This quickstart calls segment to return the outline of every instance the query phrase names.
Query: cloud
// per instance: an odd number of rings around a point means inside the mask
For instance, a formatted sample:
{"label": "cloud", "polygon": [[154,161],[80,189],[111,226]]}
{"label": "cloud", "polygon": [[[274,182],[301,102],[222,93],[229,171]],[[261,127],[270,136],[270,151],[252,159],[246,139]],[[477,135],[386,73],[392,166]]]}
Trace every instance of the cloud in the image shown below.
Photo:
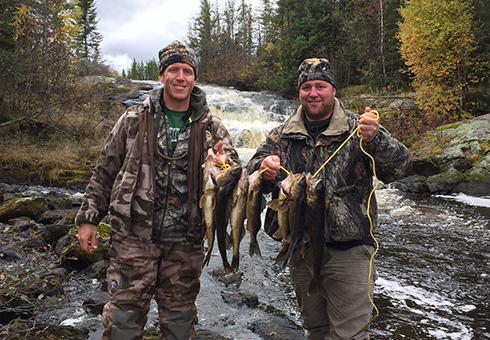
{"label": "cloud", "polygon": [[130,0],[96,0],[97,13],[99,18],[98,30],[103,36],[101,47],[102,58],[116,70],[120,72],[130,67],[133,59],[145,62],[157,57],[158,51],[163,47],[175,40],[185,40],[188,30],[188,25],[191,19],[198,15],[200,0],[140,0],[136,1]]}

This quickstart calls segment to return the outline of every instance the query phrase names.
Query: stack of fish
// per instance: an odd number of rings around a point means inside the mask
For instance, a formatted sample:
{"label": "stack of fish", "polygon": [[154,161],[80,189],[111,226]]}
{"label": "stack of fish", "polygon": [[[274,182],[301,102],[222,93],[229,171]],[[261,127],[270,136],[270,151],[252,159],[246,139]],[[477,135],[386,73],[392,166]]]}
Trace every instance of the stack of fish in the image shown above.
{"label": "stack of fish", "polygon": [[[247,221],[246,228],[250,235],[250,243],[249,256],[261,256],[257,235],[261,227],[261,214],[266,205],[262,189],[262,172],[256,171],[250,175],[238,165],[222,168],[216,165],[213,158],[208,157],[203,165],[204,177],[204,192],[200,201],[207,229],[206,236],[208,246],[204,265],[208,265],[213,247],[215,235],[225,271],[238,271],[239,265],[239,250],[241,241],[245,234],[245,220]],[[324,244],[324,234],[325,194],[322,179],[316,179],[310,174],[289,174],[284,180],[279,183],[280,192],[278,198],[267,203],[270,208],[277,211],[279,228],[273,238],[282,239],[282,248],[274,262],[284,267],[288,264],[295,251],[300,249],[302,257],[309,262],[313,269],[314,278],[309,289],[309,293],[319,292],[324,293],[320,277],[320,270],[325,251]],[[231,266],[228,261],[226,251],[233,246],[233,256]],[[231,231],[230,236],[226,230],[230,223]]]}

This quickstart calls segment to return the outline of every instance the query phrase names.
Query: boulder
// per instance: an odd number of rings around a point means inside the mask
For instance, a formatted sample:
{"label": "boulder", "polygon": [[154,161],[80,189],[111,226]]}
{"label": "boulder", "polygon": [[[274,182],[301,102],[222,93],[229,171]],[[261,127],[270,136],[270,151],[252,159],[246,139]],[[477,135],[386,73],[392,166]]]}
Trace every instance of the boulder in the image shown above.
{"label": "boulder", "polygon": [[47,202],[46,198],[42,197],[24,197],[10,200],[5,202],[0,205],[0,222],[5,222],[12,218],[23,217],[28,217],[36,221],[47,209]]}
{"label": "boulder", "polygon": [[422,138],[420,145],[425,146],[429,145],[434,146],[432,150],[421,152],[418,147],[413,147],[414,160],[412,170],[409,176],[395,183],[394,186],[404,191],[427,194],[442,194],[463,193],[469,195],[487,195],[490,191],[490,114],[466,121],[441,127]]}

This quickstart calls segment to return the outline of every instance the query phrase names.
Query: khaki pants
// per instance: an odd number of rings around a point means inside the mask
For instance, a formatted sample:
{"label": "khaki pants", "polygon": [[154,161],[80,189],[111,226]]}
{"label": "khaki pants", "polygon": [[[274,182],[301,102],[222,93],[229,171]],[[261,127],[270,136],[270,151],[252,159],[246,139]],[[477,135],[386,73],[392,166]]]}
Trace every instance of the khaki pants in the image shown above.
{"label": "khaki pants", "polygon": [[110,264],[107,273],[108,288],[111,296],[110,300],[104,307],[102,319],[104,327],[103,340],[125,340],[142,339],[151,300],[153,295],[158,305],[161,339],[183,340],[194,339],[194,325],[197,319],[197,313],[195,301],[200,289],[200,281],[201,269],[204,257],[203,246],[194,242],[162,242],[146,243],[133,239],[128,239],[114,234],[111,239]]}
{"label": "khaki pants", "polygon": [[[308,296],[307,293],[312,277],[311,267],[301,257],[300,251],[296,252],[290,262],[290,272],[297,299],[301,312],[306,337],[311,340],[370,339],[366,329],[356,334],[371,321],[373,308],[368,296],[369,263],[374,250],[373,246],[358,246],[345,251],[329,249],[331,257],[329,261],[323,264],[321,272],[323,285],[327,293],[327,300],[319,294]],[[375,277],[375,267],[373,263],[371,293],[372,295]]]}

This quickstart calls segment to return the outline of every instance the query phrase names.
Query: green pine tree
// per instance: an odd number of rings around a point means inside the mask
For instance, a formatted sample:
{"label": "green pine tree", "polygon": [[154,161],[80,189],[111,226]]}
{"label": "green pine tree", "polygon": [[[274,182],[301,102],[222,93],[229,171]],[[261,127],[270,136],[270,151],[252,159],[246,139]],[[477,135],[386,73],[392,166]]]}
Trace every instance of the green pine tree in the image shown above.
{"label": "green pine tree", "polygon": [[79,52],[79,58],[87,60],[97,62],[100,60],[100,44],[102,40],[102,34],[97,31],[97,26],[98,22],[96,9],[95,6],[95,0],[78,0],[76,4],[80,10],[80,14],[77,20],[77,24],[79,27],[79,33],[75,40],[78,46]]}

